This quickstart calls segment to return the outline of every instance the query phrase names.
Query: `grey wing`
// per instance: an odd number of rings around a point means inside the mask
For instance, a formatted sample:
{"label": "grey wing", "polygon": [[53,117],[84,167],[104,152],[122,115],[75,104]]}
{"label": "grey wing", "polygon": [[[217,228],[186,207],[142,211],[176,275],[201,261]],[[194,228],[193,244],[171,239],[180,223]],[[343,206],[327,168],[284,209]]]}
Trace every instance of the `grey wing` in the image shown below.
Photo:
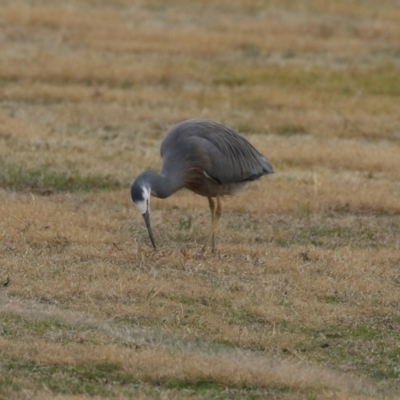
{"label": "grey wing", "polygon": [[185,175],[185,171],[196,170],[203,176],[203,171],[213,180],[218,183],[225,184],[254,180],[264,175],[273,173],[273,167],[265,157],[260,153],[244,138],[228,127],[208,120],[189,120],[180,123],[171,129],[163,141],[161,147],[161,155],[163,159],[163,172],[173,175],[180,174]]}
{"label": "grey wing", "polygon": [[209,161],[208,166],[205,171],[211,178],[220,183],[225,184],[254,180],[266,174],[270,174],[274,172],[273,168],[269,161],[260,153],[244,138],[231,129],[223,125],[204,120],[203,132],[199,136],[203,142],[204,150]]}

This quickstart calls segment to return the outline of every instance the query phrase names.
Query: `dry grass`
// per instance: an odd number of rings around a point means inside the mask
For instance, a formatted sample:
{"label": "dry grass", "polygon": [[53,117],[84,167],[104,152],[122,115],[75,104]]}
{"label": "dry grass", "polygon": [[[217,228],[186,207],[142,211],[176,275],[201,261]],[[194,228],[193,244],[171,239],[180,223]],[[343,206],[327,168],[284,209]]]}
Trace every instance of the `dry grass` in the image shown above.
{"label": "dry grass", "polygon": [[[396,1],[233,1],[170,2],[117,0],[53,1],[0,1],[0,375],[0,399],[201,398],[351,399],[396,398],[400,395],[399,374],[400,157],[399,70],[400,7]],[[225,200],[216,255],[200,253],[210,219],[206,200],[184,190],[167,200],[152,200],[153,223],[159,248],[155,253],[149,246],[146,228],[130,202],[128,186],[140,170],[160,167],[159,144],[166,131],[178,121],[195,117],[214,119],[237,129],[272,160],[277,174],[250,186],[245,193]]]}

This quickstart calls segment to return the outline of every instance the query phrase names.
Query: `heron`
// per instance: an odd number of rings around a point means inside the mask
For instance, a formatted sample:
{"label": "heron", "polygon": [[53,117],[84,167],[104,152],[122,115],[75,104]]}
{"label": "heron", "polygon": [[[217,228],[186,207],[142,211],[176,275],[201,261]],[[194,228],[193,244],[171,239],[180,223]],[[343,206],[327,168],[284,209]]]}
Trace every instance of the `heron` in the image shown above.
{"label": "heron", "polygon": [[211,224],[208,237],[203,247],[204,251],[212,242],[212,251],[215,252],[215,234],[222,212],[221,196],[234,194],[244,188],[248,183],[256,180],[264,175],[273,174],[274,170],[268,159],[255,149],[245,138],[229,127],[213,121],[198,119],[192,119],[178,123],[167,134],[161,144],[162,169],[160,174],[149,170],[142,173],[138,176],[131,186],[131,197],[134,204],[143,216],[152,245],[155,250],[156,246],[150,222],[150,197],[154,196],[158,198],[165,199],[184,187],[197,194],[208,198],[209,207],[211,212]]}

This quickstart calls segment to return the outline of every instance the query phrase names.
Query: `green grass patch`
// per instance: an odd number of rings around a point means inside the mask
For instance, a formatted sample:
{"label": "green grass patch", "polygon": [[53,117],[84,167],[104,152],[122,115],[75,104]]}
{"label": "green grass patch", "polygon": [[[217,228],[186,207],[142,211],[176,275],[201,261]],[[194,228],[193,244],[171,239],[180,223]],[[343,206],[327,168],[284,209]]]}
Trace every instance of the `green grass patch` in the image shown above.
{"label": "green grass patch", "polygon": [[187,230],[191,229],[192,225],[192,216],[190,215],[186,218],[181,218],[178,223],[179,223],[178,228],[180,230]]}
{"label": "green grass patch", "polygon": [[42,337],[49,333],[54,333],[60,331],[69,331],[71,328],[58,321],[51,319],[43,319],[27,318],[19,316],[7,315],[0,314],[0,336],[16,338],[25,336],[25,335]]}
{"label": "green grass patch", "polygon": [[308,131],[302,126],[295,125],[291,124],[287,124],[279,127],[275,129],[274,133],[281,136],[285,136],[287,137],[291,136],[308,134]]}
{"label": "green grass patch", "polygon": [[344,299],[339,295],[327,295],[323,298],[326,303],[331,304],[335,304],[344,302]]}
{"label": "green grass patch", "polygon": [[[237,398],[252,399],[265,398],[265,392],[261,392],[260,389],[252,385],[245,384],[236,386],[227,386],[219,382],[207,379],[192,380],[184,379],[171,379],[173,380],[162,381],[158,382],[158,385],[171,389],[175,389],[188,391],[189,390],[207,396],[207,397],[212,396],[211,398],[225,399]],[[267,390],[268,394],[288,394],[292,392],[291,388],[285,385],[271,385]]]}
{"label": "green grass patch", "polygon": [[[3,374],[0,380],[0,394],[10,381],[10,377],[23,379],[21,378],[29,379],[39,390],[46,388],[55,394],[83,395],[84,394],[94,396],[109,396],[113,391],[111,385],[126,385],[136,383],[135,379],[130,373],[125,373],[119,364],[106,362],[90,365],[71,366],[61,365],[44,365],[33,362],[26,362],[19,360],[10,360],[2,365]],[[24,388],[15,384],[13,389],[17,392],[21,392]]]}
{"label": "green grass patch", "polygon": [[354,67],[342,70],[319,67],[307,68],[296,65],[279,66],[269,65],[255,65],[250,63],[245,65],[219,64],[215,69],[213,83],[216,85],[223,85],[231,87],[240,86],[254,86],[258,85],[269,86],[277,86],[283,88],[288,88],[298,90],[322,90],[326,93],[334,93],[344,95],[353,95],[360,93],[373,95],[400,96],[400,81],[398,78],[398,69],[396,65],[391,63],[379,67],[361,68]]}
{"label": "green grass patch", "polygon": [[271,243],[280,247],[286,247],[294,245],[307,246],[312,245],[318,247],[332,249],[344,247],[357,248],[389,248],[396,245],[400,232],[400,226],[396,218],[392,216],[376,216],[360,217],[355,221],[349,222],[346,218],[346,214],[342,216],[310,218],[306,216],[302,219],[298,220],[295,224],[291,220],[286,227],[282,222],[274,228],[274,236]]}
{"label": "green grass patch", "polygon": [[70,341],[77,341],[81,343],[96,345],[101,345],[103,342],[103,337],[97,333],[95,329],[87,326],[81,326],[69,325],[52,318],[47,318],[24,317],[16,315],[9,315],[0,313],[0,337],[23,340],[27,338],[40,338],[46,340],[59,342]]}
{"label": "green grass patch", "polygon": [[16,191],[31,191],[49,195],[55,192],[88,192],[98,190],[108,190],[120,188],[123,184],[109,176],[103,176],[93,175],[85,176],[76,171],[72,171],[68,173],[56,171],[47,166],[34,169],[26,168],[18,165],[0,162],[0,187],[6,189]]}
{"label": "green grass patch", "polygon": [[248,384],[238,385],[228,385],[209,379],[164,379],[146,383],[137,380],[133,374],[125,372],[120,364],[107,362],[90,365],[67,366],[63,365],[44,365],[33,362],[26,362],[14,359],[4,361],[1,367],[2,373],[0,377],[0,398],[9,395],[11,390],[14,395],[24,392],[23,391],[28,380],[30,388],[38,391],[45,390],[57,395],[80,396],[78,395],[97,396],[111,398],[119,393],[124,393],[132,397],[141,386],[149,384],[149,391],[167,389],[179,394],[195,394],[212,399],[229,399],[233,398],[254,399],[264,398],[267,394],[279,396],[292,393],[292,389],[285,385],[274,385],[264,388],[259,388]]}
{"label": "green grass patch", "polygon": [[319,362],[327,360],[332,367],[339,369],[352,367],[361,373],[376,381],[392,381],[397,383],[396,390],[400,390],[400,372],[398,367],[400,358],[400,333],[388,328],[380,319],[376,318],[354,327],[350,327],[337,324],[321,329],[316,330],[301,326],[289,324],[282,324],[281,329],[290,334],[295,334],[298,339],[293,345],[293,349],[284,349],[285,353],[301,352],[307,359]]}
{"label": "green grass patch", "polygon": [[375,339],[378,335],[379,334],[377,330],[373,328],[366,326],[357,326],[349,331],[348,333],[350,337],[365,340]]}
{"label": "green grass patch", "polygon": [[221,389],[221,384],[210,380],[203,380],[193,381],[181,379],[172,379],[174,380],[169,380],[165,382],[158,383],[169,388],[178,389],[191,389],[197,391],[203,391],[216,390]]}

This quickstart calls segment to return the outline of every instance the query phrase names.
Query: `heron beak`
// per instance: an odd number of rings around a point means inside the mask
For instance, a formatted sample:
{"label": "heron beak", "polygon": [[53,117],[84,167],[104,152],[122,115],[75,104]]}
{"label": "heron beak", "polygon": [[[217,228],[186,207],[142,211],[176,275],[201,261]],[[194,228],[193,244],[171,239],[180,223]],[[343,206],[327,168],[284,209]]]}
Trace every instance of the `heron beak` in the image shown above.
{"label": "heron beak", "polygon": [[152,231],[150,221],[150,213],[148,208],[147,211],[143,214],[142,215],[146,224],[147,229],[149,234],[150,239],[154,249],[156,249],[156,247]]}

